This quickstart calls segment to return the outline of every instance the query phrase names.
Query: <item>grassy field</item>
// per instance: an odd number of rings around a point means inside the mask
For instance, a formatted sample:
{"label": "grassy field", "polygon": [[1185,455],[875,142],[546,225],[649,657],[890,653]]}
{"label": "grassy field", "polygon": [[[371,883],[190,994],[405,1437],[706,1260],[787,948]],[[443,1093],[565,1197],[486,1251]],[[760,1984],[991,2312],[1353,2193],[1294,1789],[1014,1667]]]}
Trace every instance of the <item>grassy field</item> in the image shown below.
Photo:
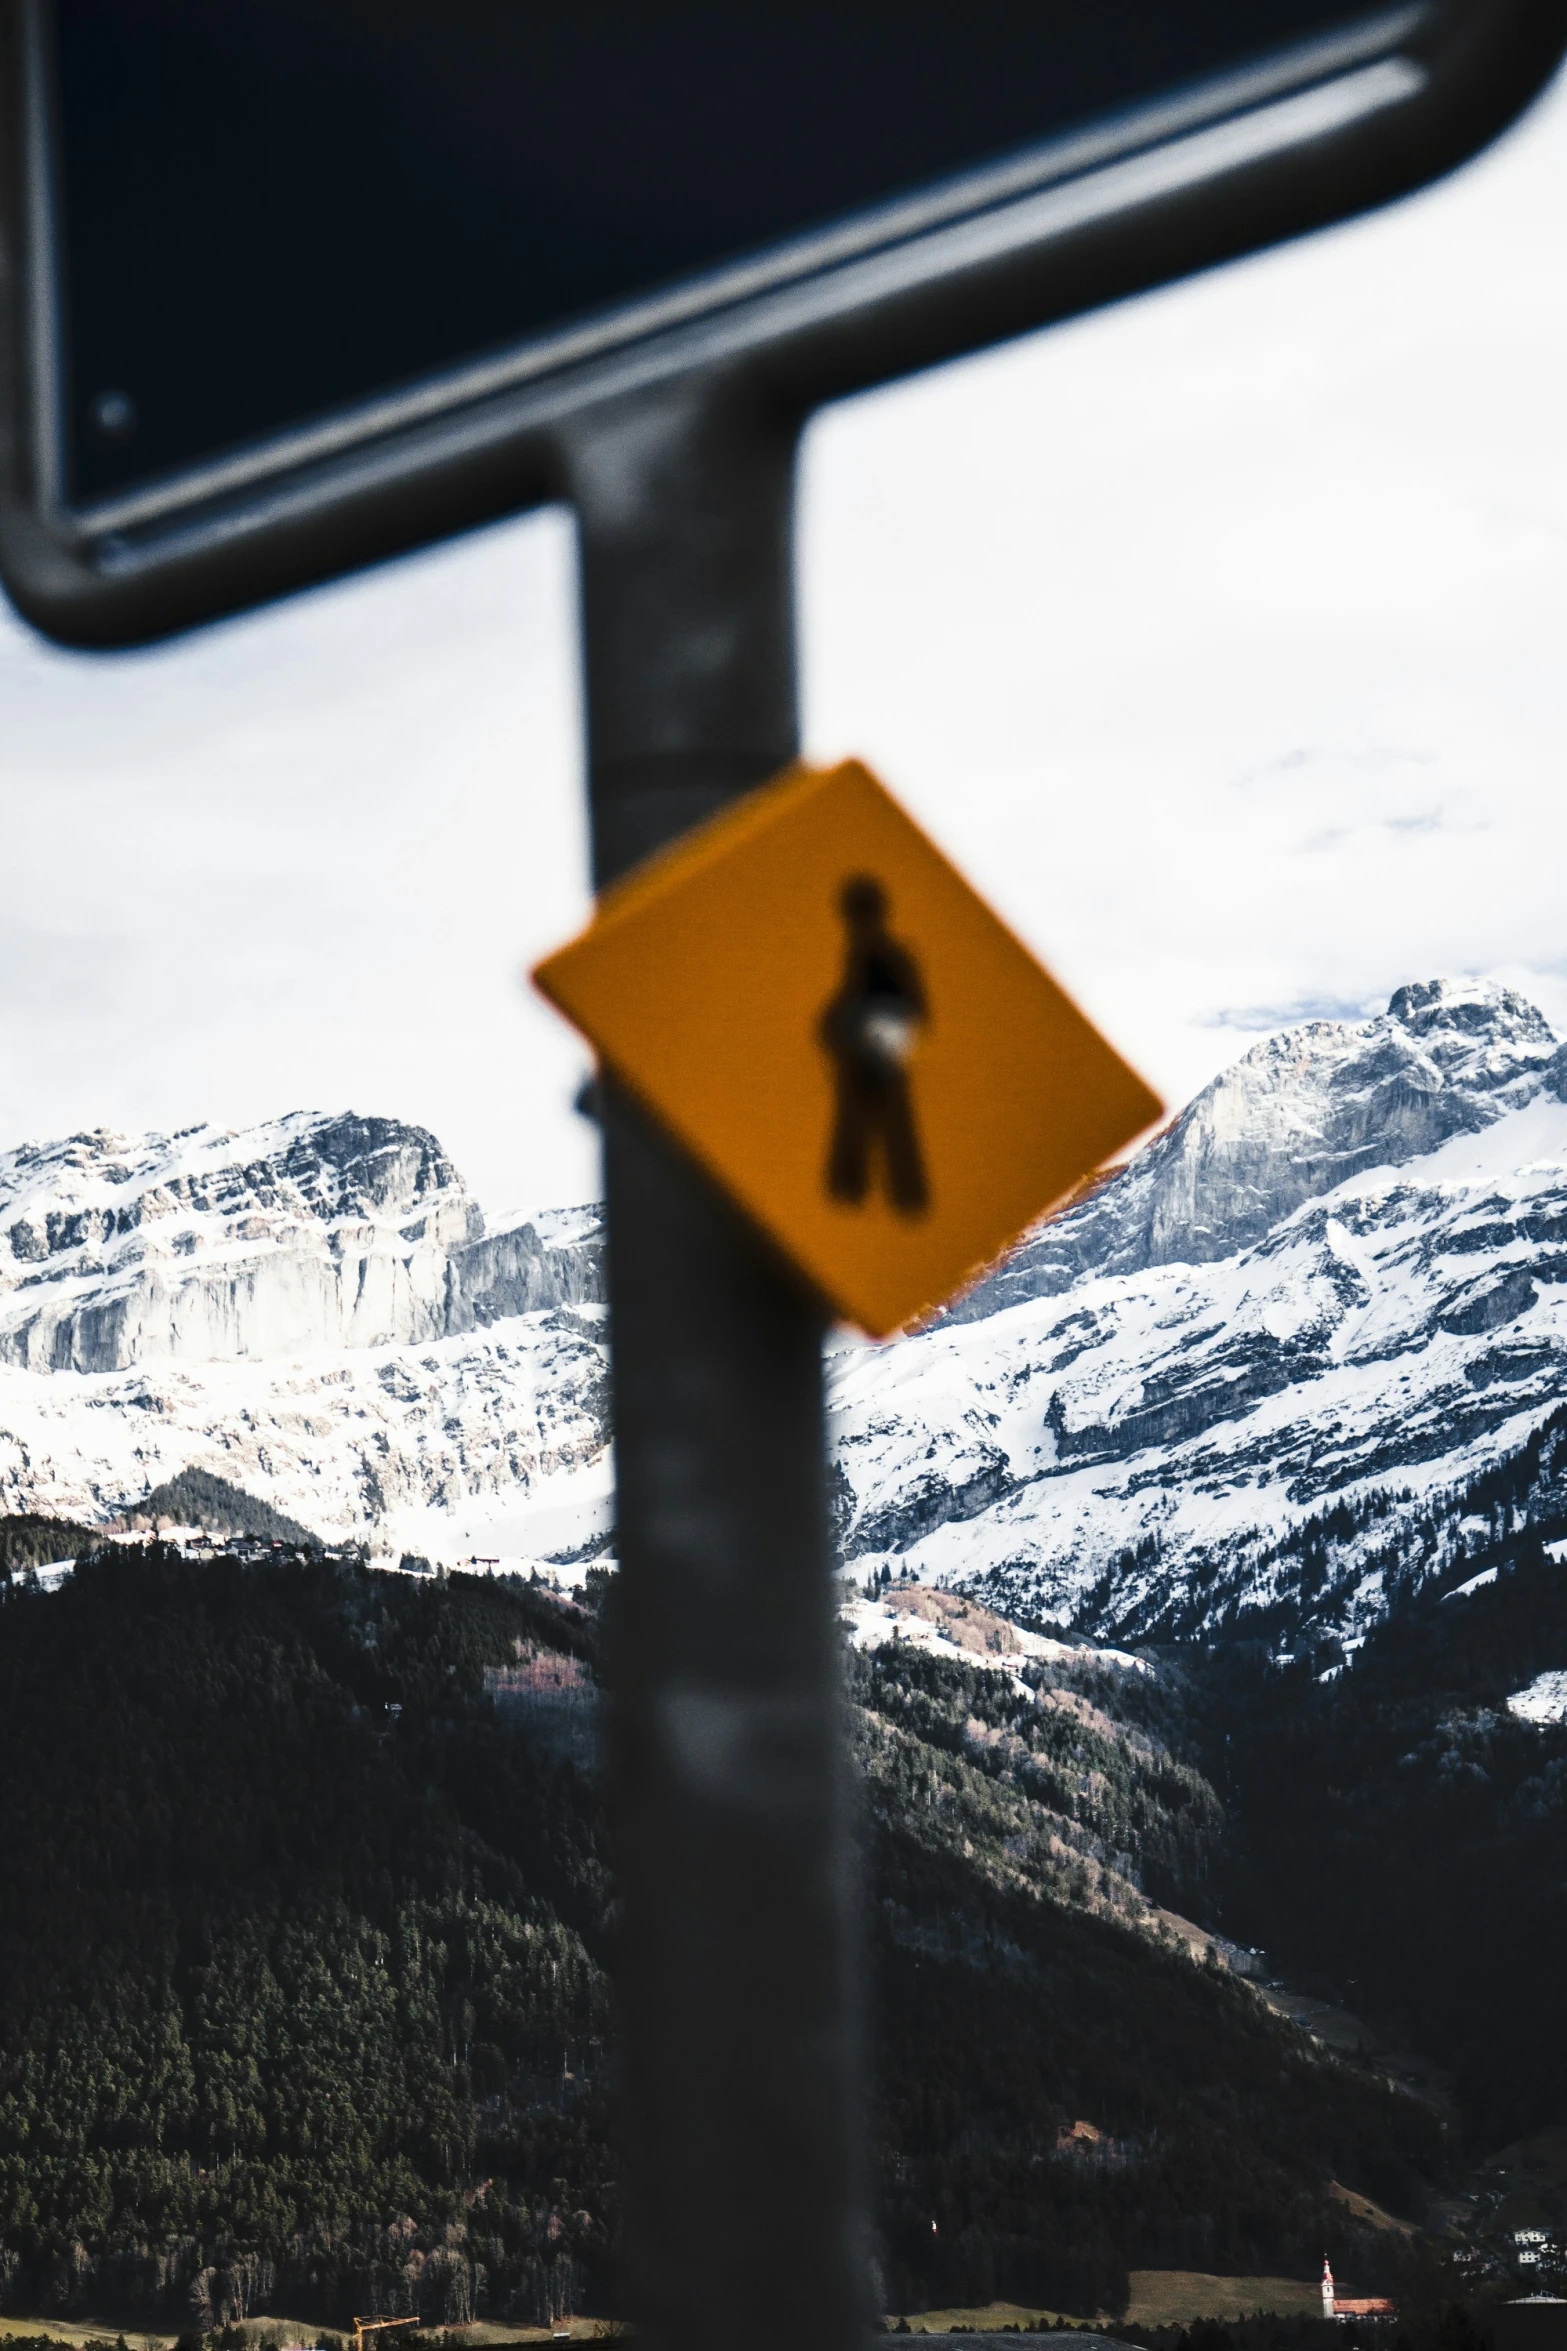
{"label": "grassy field", "polygon": [[1061,2324],[1082,2325],[1084,2321],[1039,2309],[1037,2305],[1022,2306],[1008,2303],[993,2303],[982,2308],[956,2309],[909,2314],[908,2325],[911,2333],[942,2333],[958,2327],[968,2330],[997,2330],[1011,2326],[1033,2328],[1036,2324],[1047,2330]]}
{"label": "grassy field", "polygon": [[578,2342],[597,2341],[616,2332],[615,2322],[582,2317],[561,2320],[557,2329],[539,2329],[479,2322],[459,2330],[444,2330],[444,2340],[455,2348],[472,2346],[474,2351],[490,2351],[491,2346],[544,2343],[565,2338]]}
{"label": "grassy field", "polygon": [[1272,2276],[1231,2277],[1183,2271],[1133,2271],[1127,2318],[1130,2324],[1153,2326],[1188,2324],[1199,2318],[1226,2320],[1261,2313],[1280,2315],[1321,2315],[1320,2285],[1315,2282]]}
{"label": "grassy field", "polygon": [[[1232,2277],[1181,2271],[1132,2271],[1128,2322],[1142,2326],[1185,2325],[1199,2318],[1234,2319],[1262,2312],[1279,2315],[1321,2315],[1320,2288],[1316,2282],[1273,2276]],[[996,2330],[1011,2326],[1082,2326],[1090,2322],[1081,2315],[1042,2311],[1037,2306],[995,2303],[983,2308],[930,2311],[908,2316],[910,2332],[941,2333],[951,2329]]]}
{"label": "grassy field", "polygon": [[27,2317],[0,2315],[0,2345],[10,2338],[46,2336],[63,2344],[79,2346],[90,2340],[106,2340],[112,2343],[124,2331],[129,2351],[171,2351],[176,2338],[172,2333],[134,2329],[123,2330],[117,2321],[69,2321],[54,2317]]}

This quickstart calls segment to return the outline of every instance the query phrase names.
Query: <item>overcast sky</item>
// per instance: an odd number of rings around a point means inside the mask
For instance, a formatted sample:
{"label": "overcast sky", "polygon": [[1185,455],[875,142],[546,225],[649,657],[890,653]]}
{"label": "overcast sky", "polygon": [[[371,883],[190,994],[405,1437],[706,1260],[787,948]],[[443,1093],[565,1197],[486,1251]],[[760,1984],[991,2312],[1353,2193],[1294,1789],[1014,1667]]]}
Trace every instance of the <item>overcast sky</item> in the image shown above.
{"label": "overcast sky", "polygon": [[[1559,87],[1502,147],[1448,185],[1385,214],[835,410],[811,430],[803,476],[804,709],[809,752],[867,757],[1173,1103],[1265,1031],[1314,1014],[1358,1016],[1410,978],[1490,972],[1523,987],[1567,1033],[1567,103]],[[87,1128],[237,1124],[296,1107],[394,1114],[433,1126],[490,1208],[579,1199],[596,1189],[592,1134],[570,1112],[581,1050],[517,982],[523,965],[576,927],[586,908],[569,526],[547,513],[146,654],[64,655],[0,617],[0,1145]]]}

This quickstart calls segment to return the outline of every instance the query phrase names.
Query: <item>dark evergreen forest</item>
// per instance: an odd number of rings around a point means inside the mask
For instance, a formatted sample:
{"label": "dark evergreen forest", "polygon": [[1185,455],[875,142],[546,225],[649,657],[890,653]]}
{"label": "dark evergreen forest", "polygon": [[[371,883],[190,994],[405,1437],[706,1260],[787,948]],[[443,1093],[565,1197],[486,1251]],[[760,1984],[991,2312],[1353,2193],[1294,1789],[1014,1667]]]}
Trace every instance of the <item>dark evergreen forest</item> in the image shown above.
{"label": "dark evergreen forest", "polygon": [[[1219,1817],[1210,1787],[1146,1734],[1166,1709],[1157,1689],[1088,1666],[1061,1675],[1141,1718],[1119,1739],[1102,1711],[1047,1712],[995,1674],[907,1648],[850,1663],[868,1811],[879,2044],[877,2141],[890,2308],[967,2306],[997,2298],[1086,2313],[1121,2306],[1131,2266],[1313,2275],[1328,2244],[1345,2270],[1389,2280],[1397,2248],[1357,2234],[1325,2191],[1335,2177],[1400,2210],[1419,2209],[1449,2159],[1436,2118],[1374,2077],[1324,2060],[1226,1971],[1205,1967],[1117,1912],[1117,1888],[1084,1855],[1109,1849],[1129,1864],[1146,1837],[1156,1890],[1171,1894],[1204,1875]],[[1095,2125],[1099,2142],[1064,2149],[1057,2133],[1079,2119]]]}
{"label": "dark evergreen forest", "polygon": [[218,1537],[249,1537],[308,1550],[321,1547],[316,1537],[302,1525],[259,1498],[208,1471],[189,1468],[151,1490],[139,1507],[128,1513],[129,1523],[156,1532],[161,1527],[197,1526]]}
{"label": "dark evergreen forest", "polygon": [[[153,1548],[96,1554],[55,1594],[10,1579],[0,1613],[0,2284],[10,2307],[214,2326],[268,2307],[340,2323],[352,2308],[534,2320],[613,2303],[611,1884],[600,1792],[581,1718],[600,1646],[596,1615],[519,1581],[393,1577],[313,1556],[191,1564]],[[1447,2160],[1435,2120],[1371,2076],[1322,2059],[1233,1980],[1159,1941],[1122,1875],[1146,1852],[1150,1892],[1199,1898],[1222,1826],[1211,1786],[1167,1744],[1156,1691],[1084,1688],[1048,1710],[1001,1678],[913,1653],[850,1662],[862,1763],[876,2020],[874,2142],[885,2280],[893,2309],[1006,2297],[1085,2312],[1119,2302],[1129,2265],[1311,2272],[1327,2244],[1337,2266],[1374,2285],[1379,2254],[1326,2192],[1332,2177],[1397,2206],[1415,2205]]]}
{"label": "dark evergreen forest", "polygon": [[1209,1768],[1226,1782],[1233,1826],[1222,1875],[1226,1929],[1287,1955],[1453,2071],[1469,2144],[1478,2153],[1567,2114],[1567,2039],[1560,2027],[1567,1931],[1567,1726],[1516,1720],[1505,1701],[1543,1671],[1567,1668],[1567,1573],[1546,1554],[1538,1531],[1514,1525],[1507,1475],[1466,1495],[1467,1514],[1493,1523],[1496,1539],[1462,1565],[1494,1581],[1457,1596],[1451,1576],[1403,1601],[1341,1670],[1322,1681],[1315,1657],[1278,1670],[1253,1649],[1214,1650],[1205,1666]]}
{"label": "dark evergreen forest", "polygon": [[73,1522],[31,1513],[0,1515],[0,1575],[85,1556],[95,1548],[99,1539],[93,1532]]}

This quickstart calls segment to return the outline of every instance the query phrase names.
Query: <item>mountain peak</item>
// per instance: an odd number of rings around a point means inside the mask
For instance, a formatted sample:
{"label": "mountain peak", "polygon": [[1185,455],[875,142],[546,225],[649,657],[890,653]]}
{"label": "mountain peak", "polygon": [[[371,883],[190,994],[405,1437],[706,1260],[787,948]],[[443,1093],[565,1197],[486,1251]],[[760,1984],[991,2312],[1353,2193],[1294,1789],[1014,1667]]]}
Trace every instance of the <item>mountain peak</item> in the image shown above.
{"label": "mountain peak", "polygon": [[1118,1640],[1238,1632],[1311,1655],[1318,1630],[1352,1637],[1436,1576],[1466,1594],[1567,1535],[1567,1288],[1559,1277],[1567,1214],[1567,1053],[1532,1003],[1496,984],[1446,980],[1410,985],[1370,1020],[1311,1022],[1259,1041],[1113,1182],[1041,1232],[960,1314],[911,1340],[890,1369],[872,1355],[844,1356],[836,1391],[845,1554],[886,1559],[1000,1609],[1071,1623]]}
{"label": "mountain peak", "polygon": [[432,1133],[398,1120],[298,1111],[236,1131],[201,1122],[168,1135],[153,1130],[136,1136],[103,1127],[53,1141],[25,1144],[0,1154],[0,1230],[19,1217],[46,1232],[76,1218],[112,1214],[120,1230],[146,1219],[129,1204],[142,1200],[154,1214],[173,1203],[237,1210],[275,1206],[286,1199],[322,1218],[353,1212],[406,1215],[440,1194],[462,1194],[461,1180]]}
{"label": "mountain peak", "polygon": [[1443,1029],[1470,1036],[1504,1034],[1524,1042],[1553,1048],[1557,1040],[1543,1016],[1529,1000],[1505,984],[1487,980],[1443,978],[1399,987],[1389,1000],[1386,1017],[1417,1036],[1428,1037]]}
{"label": "mountain peak", "polygon": [[1199,1093],[1176,1121],[1094,1196],[1041,1229],[957,1314],[965,1320],[1017,1299],[1054,1294],[1085,1274],[1131,1272],[1153,1264],[1213,1262],[1257,1240],[1304,1203],[1377,1166],[1402,1166],[1435,1150],[1457,1134],[1479,1131],[1541,1092],[1567,1089],[1567,1053],[1536,1006],[1511,988],[1486,980],[1439,978],[1398,988],[1384,1013],[1356,1022],[1316,1019],[1263,1038]]}

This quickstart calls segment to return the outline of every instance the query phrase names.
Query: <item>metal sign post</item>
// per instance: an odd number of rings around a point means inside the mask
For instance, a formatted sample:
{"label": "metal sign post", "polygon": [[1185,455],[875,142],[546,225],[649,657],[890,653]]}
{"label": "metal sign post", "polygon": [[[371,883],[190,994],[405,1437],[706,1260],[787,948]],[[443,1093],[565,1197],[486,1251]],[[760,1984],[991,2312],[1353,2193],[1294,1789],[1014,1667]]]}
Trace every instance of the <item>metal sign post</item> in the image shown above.
{"label": "metal sign post", "polygon": [[[613,1799],[624,1924],[620,1966],[628,2290],[657,2343],[846,2348],[869,2323],[846,1784],[824,1474],[822,1310],[701,1175],[611,1085],[603,1088],[620,1587],[614,1628]],[[581,522],[582,594],[595,869],[600,887],[788,762],[796,747],[792,531],[795,424],[700,381],[590,415],[571,437],[569,477]]]}

